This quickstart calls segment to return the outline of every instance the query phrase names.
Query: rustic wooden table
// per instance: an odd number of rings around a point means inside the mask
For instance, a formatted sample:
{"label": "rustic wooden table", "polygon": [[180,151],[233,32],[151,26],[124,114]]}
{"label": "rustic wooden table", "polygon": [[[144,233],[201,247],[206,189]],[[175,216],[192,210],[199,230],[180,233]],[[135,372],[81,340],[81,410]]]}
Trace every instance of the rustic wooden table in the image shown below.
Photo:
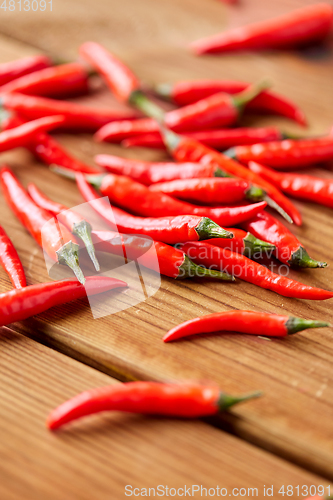
{"label": "rustic wooden table", "polygon": [[[275,340],[229,334],[164,345],[161,340],[163,333],[181,321],[211,312],[234,308],[283,313],[332,322],[332,302],[313,302],[288,299],[243,282],[232,284],[196,281],[177,282],[164,277],[159,291],[143,303],[107,317],[93,320],[86,300],[60,307],[2,330],[0,338],[0,401],[0,500],[100,499],[124,498],[126,484],[139,489],[162,485],[177,489],[197,485],[207,488],[227,488],[230,495],[233,488],[246,488],[246,499],[256,495],[247,488],[258,488],[258,498],[266,497],[264,488],[273,487],[275,498],[283,498],[280,488],[284,485],[285,497],[302,498],[302,486],[329,485],[333,478],[332,414],[333,410],[333,338],[331,329],[309,331],[287,339]],[[259,0],[245,0],[238,6],[228,7],[218,0],[137,0],[81,2],[77,0],[53,0],[52,11],[18,11],[0,10],[0,62],[43,51],[65,59],[76,58],[79,44],[90,39],[101,42],[121,57],[147,84],[193,78],[224,78],[254,81],[267,76],[274,82],[274,88],[297,102],[309,118],[311,133],[324,133],[332,124],[333,49],[263,54],[241,54],[196,58],[185,49],[189,41],[236,25],[282,13],[309,2],[304,0],[276,0],[264,3]],[[66,399],[87,388],[133,379],[176,380],[188,378],[213,379],[227,391],[236,393],[261,389],[266,396],[235,409],[218,419],[193,422],[120,415],[97,416],[58,434],[48,433],[43,424],[48,411]],[[333,290],[333,271],[331,249],[333,231],[331,210],[311,204],[296,202],[304,216],[304,227],[293,229],[313,256],[332,264],[326,270],[291,271],[290,276],[308,284]],[[71,206],[81,203],[81,198],[71,182],[57,177],[22,149],[2,155],[2,161],[10,164],[25,186],[31,179],[52,198]],[[48,280],[42,252],[11,213],[0,194],[1,223],[12,239],[24,264],[29,284]],[[117,146],[94,143],[89,135],[59,135],[59,140],[78,157],[90,163],[97,152],[107,152],[133,158],[164,159],[164,153],[138,149],[124,150]],[[105,87],[98,92],[78,100],[87,104],[117,105]],[[304,132],[289,121],[275,117],[256,117],[255,124],[276,124],[287,131]],[[10,290],[8,277],[0,271],[1,290]],[[330,168],[317,170],[318,175],[330,177]],[[287,494],[287,485],[294,486],[292,495]]]}

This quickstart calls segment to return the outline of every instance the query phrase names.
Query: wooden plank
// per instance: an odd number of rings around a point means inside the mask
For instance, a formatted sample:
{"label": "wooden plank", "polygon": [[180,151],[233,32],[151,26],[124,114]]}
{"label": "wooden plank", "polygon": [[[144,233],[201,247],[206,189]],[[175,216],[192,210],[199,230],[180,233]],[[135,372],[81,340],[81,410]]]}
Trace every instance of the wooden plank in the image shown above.
{"label": "wooden plank", "polygon": [[93,416],[71,425],[61,432],[52,433],[45,428],[44,421],[47,414],[51,409],[68,398],[85,389],[118,382],[113,379],[68,357],[44,347],[6,328],[2,328],[0,340],[1,345],[0,354],[0,447],[2,459],[0,466],[0,498],[8,500],[15,499],[34,500],[41,498],[48,500],[76,500],[124,498],[126,484],[136,488],[156,488],[161,485],[176,489],[200,484],[204,488],[226,488],[230,491],[234,488],[258,488],[257,498],[264,498],[264,485],[273,487],[276,492],[283,485],[313,487],[320,485],[327,487],[329,483],[318,476],[311,474],[199,421],[156,418],[117,413]]}

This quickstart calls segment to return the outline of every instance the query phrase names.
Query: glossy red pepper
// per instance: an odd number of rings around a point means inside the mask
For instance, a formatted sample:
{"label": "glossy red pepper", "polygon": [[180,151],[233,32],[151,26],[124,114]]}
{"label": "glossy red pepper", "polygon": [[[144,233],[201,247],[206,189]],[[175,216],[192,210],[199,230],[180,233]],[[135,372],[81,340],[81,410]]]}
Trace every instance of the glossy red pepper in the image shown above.
{"label": "glossy red pepper", "polygon": [[6,325],[23,320],[41,313],[52,307],[85,297],[87,295],[93,295],[105,292],[114,288],[123,287],[128,285],[124,282],[113,278],[102,276],[87,277],[87,278],[84,286],[75,280],[53,281],[54,282],[36,284],[17,290],[17,289],[0,294],[0,326]]}
{"label": "glossy red pepper", "polygon": [[88,84],[88,74],[81,64],[75,63],[65,64],[43,69],[21,77],[14,80],[0,87],[0,93],[14,92],[18,92],[22,94],[35,95],[51,97],[67,97],[79,94],[87,93],[89,89]]}
{"label": "glossy red pepper", "polygon": [[318,3],[318,4],[306,6],[271,20],[262,21],[238,28],[233,29],[222,33],[195,41],[191,44],[191,48],[196,54],[217,53],[240,50],[255,50],[289,48],[320,41],[326,38],[332,29],[333,21],[333,10],[331,5],[327,3]]}
{"label": "glossy red pepper", "polygon": [[66,227],[58,223],[51,213],[37,206],[32,200],[28,194],[8,167],[3,167],[0,174],[3,192],[7,203],[20,221],[39,245],[48,255],[53,261],[65,264],[70,268],[81,283],[86,282],[78,262],[78,246],[75,242],[74,238],[69,232]]}
{"label": "glossy red pepper", "polygon": [[214,415],[226,410],[235,404],[260,396],[259,392],[239,397],[230,396],[220,391],[218,387],[212,383],[203,385],[197,382],[172,383],[143,382],[139,381],[119,384],[88,390],[67,401],[51,412],[47,419],[46,425],[50,429],[55,430],[67,423],[85,416],[100,412],[113,410],[153,415],[159,415],[189,418],[196,418],[210,415]]}
{"label": "glossy red pepper", "polygon": [[311,258],[300,242],[282,223],[267,212],[261,212],[251,220],[246,221],[240,225],[246,230],[251,232],[255,237],[263,239],[276,246],[276,255],[279,260],[284,263],[296,267],[301,267],[320,268],[328,266],[325,262],[319,262]]}
{"label": "glossy red pepper", "polygon": [[308,328],[316,328],[330,326],[328,323],[287,316],[244,310],[235,310],[216,313],[195,318],[187,321],[171,329],[163,338],[164,343],[196,334],[218,332],[223,331],[244,333],[255,335],[263,335],[269,337],[282,337],[299,332]]}
{"label": "glossy red pepper", "polygon": [[219,167],[223,171],[234,176],[247,180],[264,189],[268,195],[266,198],[267,202],[286,217],[286,213],[297,225],[301,225],[302,221],[300,213],[290,200],[286,197],[274,186],[266,181],[261,177],[239,163],[209,147],[205,146],[199,142],[176,134],[170,131],[164,131],[164,139],[170,152],[176,161],[185,162],[183,161],[199,162],[206,164],[212,164]]}
{"label": "glossy red pepper", "polygon": [[265,256],[275,255],[276,250],[275,245],[273,245],[256,237],[250,233],[238,228],[227,228],[233,233],[233,238],[228,240],[218,238],[206,240],[209,244],[222,248],[226,248],[231,251],[245,255],[250,258],[259,258]]}
{"label": "glossy red pepper", "polygon": [[46,68],[53,66],[51,59],[44,55],[35,55],[0,64],[0,86],[1,86],[13,80],[30,73]]}
{"label": "glossy red pepper", "polygon": [[32,96],[16,93],[9,93],[0,95],[0,104],[6,109],[17,112],[21,116],[29,120],[51,115],[60,114],[65,117],[65,124],[60,128],[72,131],[77,131],[94,132],[104,125],[115,120],[129,119],[137,117],[137,113],[128,111],[110,110],[102,108],[90,107],[66,101],[57,100],[36,96]]}
{"label": "glossy red pepper", "polygon": [[296,198],[307,200],[333,208],[333,179],[327,179],[302,174],[282,173],[274,171],[255,162],[249,162],[249,169],[260,175],[267,180],[275,185],[284,192]]}
{"label": "glossy red pepper", "polygon": [[83,174],[77,172],[76,177],[77,184],[82,196],[102,218],[108,222],[112,229],[115,229],[122,233],[146,234],[154,240],[170,244],[175,244],[180,242],[221,237],[232,237],[232,233],[229,233],[223,229],[206,217],[188,216],[146,218],[133,216],[116,207],[112,207],[104,201],[88,183]]}
{"label": "glossy red pepper", "polygon": [[212,269],[222,270],[243,280],[261,287],[275,292],[283,296],[311,300],[324,300],[333,298],[333,292],[305,285],[296,281],[272,272],[267,268],[258,263],[253,261],[242,255],[230,251],[226,248],[222,249],[204,242],[188,242],[179,246],[188,256],[192,260],[199,265],[203,265]]}
{"label": "glossy red pepper", "polygon": [[[230,80],[185,80],[172,84],[161,84],[157,86],[156,90],[159,96],[166,98],[179,106],[189,105],[202,99],[219,92],[225,92],[233,95],[245,90],[251,85],[245,82]],[[270,91],[264,91],[251,102],[247,104],[246,109],[260,111],[268,112],[284,116],[301,124],[306,126],[307,122],[304,113],[293,103],[284,97]]]}
{"label": "glossy red pepper", "polygon": [[28,192],[34,202],[40,207],[58,216],[57,219],[60,223],[66,226],[71,232],[82,240],[91,259],[96,270],[99,271],[100,267],[95,254],[95,251],[91,236],[92,228],[91,224],[78,213],[59,203],[53,201],[46,197],[33,183],[28,185]]}
{"label": "glossy red pepper", "polygon": [[104,142],[120,143],[124,139],[144,133],[159,132],[158,125],[153,119],[149,118],[143,118],[135,120],[125,120],[115,121],[108,124],[102,127],[95,133],[94,138],[97,142]]}
{"label": "glossy red pepper", "polygon": [[[208,146],[221,151],[240,144],[254,144],[260,142],[265,142],[283,140],[283,134],[275,127],[267,127],[265,128],[246,128],[224,129],[217,129],[205,130],[194,132],[184,132],[183,135],[194,139]],[[152,132],[150,133],[144,133],[140,135],[135,135],[123,140],[121,144],[125,147],[143,147],[161,149],[166,149],[160,132]]]}
{"label": "glossy red pepper", "polygon": [[4,229],[0,225],[0,263],[8,275],[14,287],[18,289],[22,288],[26,286],[26,279],[23,267],[21,261],[13,244],[6,233]]}
{"label": "glossy red pepper", "polygon": [[216,271],[207,269],[191,262],[184,252],[161,242],[154,241],[137,236],[122,234],[111,231],[92,231],[94,241],[100,251],[122,256],[132,260],[139,260],[140,264],[161,274],[176,279],[181,279],[195,277],[204,277],[217,278],[226,281],[234,281],[234,278],[230,275]]}
{"label": "glossy red pepper", "polygon": [[311,165],[316,163],[325,162],[333,159],[333,136],[328,136],[315,139],[291,140],[290,139],[276,142],[262,143],[251,145],[237,146],[226,151],[225,154],[243,163],[247,163],[250,161],[255,161],[274,168],[284,170]]}
{"label": "glossy red pepper", "polygon": [[117,156],[104,154],[100,154],[94,157],[95,162],[109,172],[121,175],[125,175],[143,184],[147,185],[179,179],[205,178],[224,175],[222,171],[217,167],[213,165],[203,165],[199,163],[150,162],[139,160],[134,160]]}

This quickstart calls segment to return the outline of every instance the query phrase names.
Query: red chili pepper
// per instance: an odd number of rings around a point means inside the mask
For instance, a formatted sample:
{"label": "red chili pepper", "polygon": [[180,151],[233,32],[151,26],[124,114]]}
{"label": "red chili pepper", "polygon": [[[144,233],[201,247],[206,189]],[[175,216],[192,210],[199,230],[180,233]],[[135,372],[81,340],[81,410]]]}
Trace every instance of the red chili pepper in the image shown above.
{"label": "red chili pepper", "polygon": [[80,215],[62,204],[55,202],[46,197],[34,184],[29,184],[28,188],[28,192],[34,202],[40,207],[58,216],[57,219],[60,223],[66,226],[71,232],[82,240],[86,248],[87,252],[93,263],[96,270],[99,271],[100,267],[95,254],[95,251],[91,236],[92,228],[91,224]]}
{"label": "red chili pepper", "polygon": [[256,237],[250,233],[237,228],[228,228],[233,234],[233,238],[228,240],[224,239],[210,239],[205,241],[210,244],[222,248],[226,248],[230,251],[245,255],[250,258],[257,258],[271,255],[272,253],[275,254],[276,250],[275,244],[273,245]]}
{"label": "red chili pepper", "polygon": [[261,21],[256,23],[227,31],[223,33],[198,40],[191,44],[191,49],[197,54],[214,53],[241,50],[254,50],[288,48],[320,41],[326,38],[332,29],[333,21],[333,8],[327,3],[321,3],[307,6],[270,20]]}
{"label": "red chili pepper", "polygon": [[135,120],[127,120],[115,121],[103,126],[95,133],[94,138],[97,142],[103,142],[103,141],[115,143],[120,143],[124,139],[130,136],[140,135],[143,133],[158,132],[158,125],[153,119],[149,118],[142,118]]}
{"label": "red chili pepper", "polygon": [[[183,135],[194,139],[212,148],[222,151],[240,144],[253,144],[261,142],[277,141],[283,139],[283,134],[275,127],[268,127],[264,128],[245,128],[204,130],[195,132],[184,132]],[[140,135],[131,136],[120,143],[125,147],[143,147],[161,149],[166,149],[160,132],[153,132],[151,133],[144,133]]]}
{"label": "red chili pepper", "polygon": [[26,279],[23,267],[19,257],[15,248],[13,244],[4,230],[0,225],[0,262],[3,268],[9,276],[12,283],[17,290],[26,286]]}
{"label": "red chili pepper", "polygon": [[37,206],[32,200],[28,194],[8,167],[3,167],[1,171],[1,182],[5,198],[8,204],[17,217],[39,245],[49,256],[53,261],[65,264],[72,270],[79,281],[84,284],[85,279],[78,263],[78,244],[72,242],[73,238],[66,228],[58,223],[51,213]]}
{"label": "red chili pepper", "polygon": [[223,229],[206,217],[190,216],[167,217],[153,218],[145,218],[133,216],[116,207],[110,207],[96,192],[88,183],[83,174],[77,172],[76,177],[77,185],[84,199],[91,204],[95,211],[109,223],[112,229],[116,229],[122,233],[146,234],[154,240],[170,244],[175,244],[180,242],[221,237],[232,237],[232,233],[229,233]]}
{"label": "red chili pepper", "polygon": [[258,175],[252,172],[247,168],[221,153],[205,146],[199,142],[176,134],[170,131],[164,131],[164,139],[170,152],[176,161],[185,162],[183,161],[200,162],[204,164],[212,164],[219,167],[222,171],[237,177],[242,178],[264,189],[269,196],[265,200],[289,221],[293,220],[297,225],[301,225],[302,221],[300,213],[290,200],[283,195],[277,188],[263,179]]}
{"label": "red chili pepper", "polygon": [[85,416],[100,412],[113,410],[152,415],[159,415],[189,418],[195,418],[217,414],[228,409],[235,404],[260,396],[260,393],[253,393],[246,396],[236,397],[225,394],[213,383],[203,385],[196,382],[185,382],[180,384],[170,383],[145,382],[137,381],[97,388],[86,391],[67,401],[51,412],[47,419],[46,425],[50,429],[55,430],[67,423]]}
{"label": "red chili pepper", "polygon": [[88,84],[88,75],[83,66],[77,63],[65,64],[43,69],[16,79],[0,87],[0,93],[14,92],[18,92],[23,94],[45,96],[50,97],[66,97],[74,95],[87,93],[89,89]]}
{"label": "red chili pepper", "polygon": [[[181,81],[174,84],[161,84],[157,86],[156,90],[159,96],[166,98],[179,106],[189,105],[219,92],[225,92],[233,95],[245,90],[251,84],[238,81],[228,80],[187,80]],[[247,104],[246,109],[260,111],[268,112],[284,116],[303,125],[308,125],[304,114],[295,104],[283,97],[270,91],[264,91],[251,102]]]}
{"label": "red chili pepper", "polygon": [[102,108],[90,107],[66,101],[56,100],[36,96],[32,96],[16,93],[8,93],[0,96],[0,103],[4,108],[15,112],[29,120],[51,115],[60,114],[65,117],[65,124],[60,128],[68,130],[94,132],[104,125],[115,120],[128,119],[134,118],[139,115],[135,112],[108,110]]}
{"label": "red chili pepper", "polygon": [[114,288],[128,286],[125,282],[113,278],[102,276],[87,277],[84,286],[77,281],[71,280],[56,281],[32,285],[18,290],[16,289],[0,294],[0,325],[2,326],[26,319],[41,313],[52,307],[85,297],[87,295],[93,295],[105,292]]}
{"label": "red chili pepper", "polygon": [[226,311],[199,317],[187,321],[173,328],[163,337],[163,341],[167,342],[193,335],[204,333],[221,332],[219,331],[237,332],[255,335],[263,334],[269,337],[283,337],[310,328],[316,328],[330,326],[328,323],[287,316],[244,310],[234,310],[232,311]]}
{"label": "red chili pepper", "polygon": [[35,137],[39,133],[55,128],[60,124],[64,123],[65,119],[62,115],[57,115],[37,119],[23,124],[11,129],[0,132],[0,153],[14,148],[28,145]]}
{"label": "red chili pepper", "polygon": [[284,192],[293,197],[311,201],[333,208],[333,179],[325,179],[307,175],[301,174],[282,173],[276,172],[255,162],[249,162],[249,168],[256,173],[257,173],[270,182],[271,182]]}
{"label": "red chili pepper", "polygon": [[0,86],[20,77],[39,70],[50,67],[54,64],[52,62],[48,57],[44,55],[37,55],[35,56],[30,56],[12,61],[5,63],[0,64]]}
{"label": "red chili pepper", "polygon": [[296,237],[279,221],[271,215],[266,212],[261,212],[255,216],[252,220],[248,220],[241,224],[244,229],[251,232],[255,237],[263,239],[276,246],[276,255],[279,260],[284,263],[296,267],[301,267],[320,268],[328,266],[325,262],[319,262],[311,258],[305,249]]}
{"label": "red chili pepper", "polygon": [[[219,225],[228,227],[239,224],[242,221],[249,219],[255,214],[265,208],[267,204],[265,201],[259,203],[234,207],[203,207],[189,204],[158,192],[153,192],[145,186],[127,177],[114,174],[109,174],[100,176],[88,176],[88,181],[98,188],[104,196],[108,196],[110,201],[123,208],[141,216],[148,217],[152,216],[157,217],[184,215],[195,215],[204,217],[208,217]],[[61,169],[56,169],[59,173]]]}
{"label": "red chili pepper", "polygon": [[[209,277],[218,278],[227,281],[234,281],[234,278],[228,274],[210,270],[195,264],[187,257],[185,253],[164,243],[150,240],[137,236],[122,234],[111,231],[92,231],[95,243],[98,244],[98,250],[126,257],[128,259],[135,260],[139,259],[140,264],[161,274],[172,278],[179,279],[194,277]],[[157,255],[158,265],[156,266],[156,258]]]}
{"label": "red chili pepper", "polygon": [[306,166],[321,162],[325,162],[333,159],[333,136],[322,137],[324,138],[298,140],[285,140],[277,142],[263,143],[251,145],[237,146],[228,150],[225,154],[241,162],[246,163],[250,161],[255,161],[274,168],[283,170]]}
{"label": "red chili pepper", "polygon": [[258,263],[253,261],[242,255],[230,251],[226,248],[222,249],[204,242],[188,242],[179,246],[188,256],[192,260],[199,265],[203,265],[210,268],[216,268],[240,278],[240,279],[277,293],[283,296],[311,300],[323,300],[333,298],[333,292],[305,285],[296,281],[272,272],[267,268]]}
{"label": "red chili pepper", "polygon": [[222,171],[217,167],[213,165],[203,165],[198,163],[149,162],[138,160],[133,160],[116,156],[103,154],[100,154],[94,157],[95,162],[109,172],[121,175],[125,175],[145,185],[150,185],[159,182],[170,181],[176,179],[180,179],[205,178],[224,175]]}
{"label": "red chili pepper", "polygon": [[179,179],[167,182],[156,183],[149,187],[151,191],[168,194],[174,197],[194,203],[213,205],[224,205],[237,203],[246,200],[253,202],[264,200],[265,192],[260,188],[255,187],[249,182],[243,179],[227,177],[223,178],[213,177],[215,178],[205,178]]}

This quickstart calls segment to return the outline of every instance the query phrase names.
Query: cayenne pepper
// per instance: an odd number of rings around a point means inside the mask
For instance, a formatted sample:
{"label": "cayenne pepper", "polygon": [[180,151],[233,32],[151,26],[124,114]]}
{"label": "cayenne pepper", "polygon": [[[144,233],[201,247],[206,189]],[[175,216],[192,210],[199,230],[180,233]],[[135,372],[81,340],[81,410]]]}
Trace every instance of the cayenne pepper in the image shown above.
{"label": "cayenne pepper", "polygon": [[59,428],[65,424],[85,416],[100,412],[113,410],[153,415],[158,415],[188,418],[195,418],[217,414],[226,410],[234,405],[260,396],[262,394],[257,392],[243,396],[235,397],[223,392],[213,383],[203,385],[197,382],[169,383],[161,383],[146,381],[135,381],[97,388],[81,393],[58,407],[49,414],[46,424],[49,429],[54,430]]}
{"label": "cayenne pepper", "polygon": [[172,341],[189,336],[204,333],[220,332],[221,331],[236,332],[255,335],[263,334],[268,337],[284,337],[309,328],[317,328],[330,326],[328,323],[287,316],[244,310],[234,310],[215,313],[195,318],[187,321],[169,330],[163,338],[164,342]]}
{"label": "cayenne pepper", "polygon": [[30,73],[46,68],[53,66],[51,59],[44,55],[35,55],[0,64],[0,86],[1,86],[13,80]]}
{"label": "cayenne pepper", "polygon": [[21,261],[13,244],[6,233],[4,229],[0,225],[0,262],[3,268],[9,276],[12,283],[17,290],[26,286],[26,279],[23,267]]}
{"label": "cayenne pepper", "polygon": [[243,280],[261,287],[275,292],[283,296],[311,300],[324,300],[333,298],[333,292],[305,285],[296,281],[272,272],[267,268],[249,259],[245,256],[232,252],[225,248],[222,249],[205,242],[188,242],[179,246],[189,257],[192,260],[199,265],[203,265],[210,268],[216,268],[233,275]]}
{"label": "cayenne pepper", "polygon": [[210,239],[205,241],[212,245],[222,248],[226,248],[233,252],[239,253],[244,255],[250,258],[258,258],[258,257],[275,255],[276,249],[275,245],[273,245],[256,237],[250,233],[237,228],[227,228],[234,234],[233,238],[229,240],[219,239]]}

